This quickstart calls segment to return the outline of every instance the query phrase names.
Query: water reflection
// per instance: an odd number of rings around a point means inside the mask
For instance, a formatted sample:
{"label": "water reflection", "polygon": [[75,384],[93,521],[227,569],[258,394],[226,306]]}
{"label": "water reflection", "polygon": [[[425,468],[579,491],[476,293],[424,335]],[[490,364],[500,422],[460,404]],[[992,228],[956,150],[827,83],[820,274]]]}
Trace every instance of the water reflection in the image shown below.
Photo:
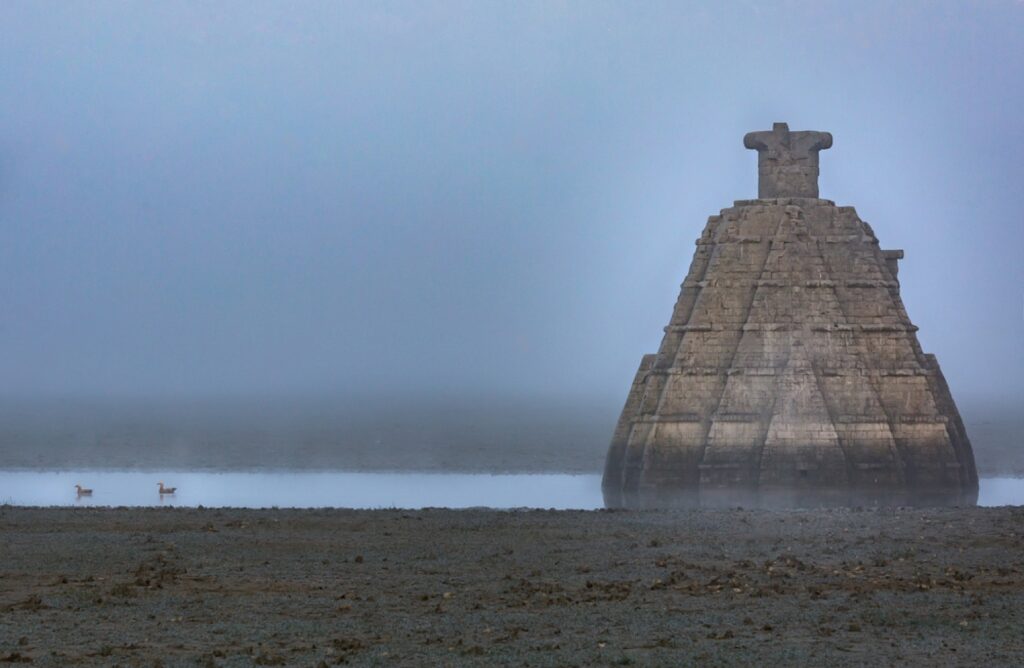
{"label": "water reflection", "polygon": [[[601,475],[539,474],[449,474],[427,473],[280,472],[182,472],[96,471],[47,472],[35,471],[0,471],[0,504],[39,506],[132,506],[287,507],[404,508],[441,507],[457,508],[476,507],[513,508],[602,509]],[[981,480],[978,506],[1024,505],[1024,478],[991,478]],[[174,494],[160,494],[157,482],[177,488]],[[75,484],[94,490],[91,496],[77,496]]]}

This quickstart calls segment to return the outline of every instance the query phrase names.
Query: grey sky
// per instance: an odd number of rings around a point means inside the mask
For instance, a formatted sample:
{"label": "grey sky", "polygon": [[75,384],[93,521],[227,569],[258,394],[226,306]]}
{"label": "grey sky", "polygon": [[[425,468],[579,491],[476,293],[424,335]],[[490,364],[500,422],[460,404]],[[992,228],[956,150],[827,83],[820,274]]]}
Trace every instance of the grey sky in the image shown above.
{"label": "grey sky", "polygon": [[655,351],[706,217],[756,192],[756,154],[742,149],[742,134],[786,120],[792,128],[832,131],[835,147],[822,153],[821,196],[855,207],[887,248],[906,248],[900,274],[905,302],[926,350],[937,354],[956,397],[1020,399],[1024,396],[1024,227],[1020,197],[1024,174],[1024,4],[1019,2],[539,3],[6,2],[0,3],[0,386],[1,394],[193,395],[335,391],[385,393],[395,390],[623,397],[641,354]]}

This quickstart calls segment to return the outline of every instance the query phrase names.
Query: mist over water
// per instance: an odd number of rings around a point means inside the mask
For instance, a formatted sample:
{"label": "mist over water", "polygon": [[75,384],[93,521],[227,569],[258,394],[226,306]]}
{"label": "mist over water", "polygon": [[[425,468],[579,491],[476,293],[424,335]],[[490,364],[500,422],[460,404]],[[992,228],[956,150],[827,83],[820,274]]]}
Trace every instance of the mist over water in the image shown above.
{"label": "mist over water", "polygon": [[[173,0],[0,0],[0,664],[65,665],[1024,665],[1024,229],[1020,196],[1024,175],[1024,0],[516,0]],[[711,277],[694,308],[711,321],[666,328],[708,218],[758,196],[758,157],[743,137],[776,125],[833,136],[820,158],[819,197],[855,210],[888,254],[814,253],[803,234],[838,248],[859,246],[857,229],[824,225],[826,207],[774,205],[721,235],[710,257],[766,258],[759,278]],[[706,349],[647,394],[627,448],[610,440],[642,358],[659,350],[666,330]],[[785,182],[818,135],[783,133],[770,141]],[[733,396],[690,414],[691,388]],[[735,375],[709,358],[742,338]],[[759,309],[738,338],[727,333],[748,299]],[[835,275],[828,282],[789,268],[799,256]],[[776,269],[799,280],[792,305],[779,297]],[[895,277],[913,330],[885,299]],[[854,360],[848,341],[880,356],[877,365]],[[838,358],[823,361],[810,344],[827,340]],[[946,381],[975,451],[973,468]],[[742,351],[763,340],[763,364]],[[792,331],[802,320],[830,333]]]}
{"label": "mist over water", "polygon": [[[103,401],[67,400],[25,400],[0,403],[0,469],[160,469],[204,471],[309,470],[359,471],[558,472],[595,475],[603,469],[611,433],[621,407],[620,398],[586,400],[575,397],[396,396],[387,398],[320,397],[297,398]],[[1024,475],[1021,436],[1024,432],[1024,417],[1007,406],[960,404],[972,440],[979,470],[983,476]]]}
{"label": "mist over water", "polygon": [[887,248],[905,248],[901,293],[926,351],[936,353],[963,414],[983,471],[1021,471],[1024,342],[1024,229],[1014,194],[1024,179],[1022,97],[1024,10],[1019,3],[756,3],[553,3],[279,4],[261,1],[240,3],[2,3],[0,9],[0,465],[238,468],[599,471],[610,433],[641,355],[656,349],[706,217],[756,192],[756,155],[742,148],[742,134],[785,120],[793,128],[831,131],[836,144],[821,156],[821,196],[856,207]]}

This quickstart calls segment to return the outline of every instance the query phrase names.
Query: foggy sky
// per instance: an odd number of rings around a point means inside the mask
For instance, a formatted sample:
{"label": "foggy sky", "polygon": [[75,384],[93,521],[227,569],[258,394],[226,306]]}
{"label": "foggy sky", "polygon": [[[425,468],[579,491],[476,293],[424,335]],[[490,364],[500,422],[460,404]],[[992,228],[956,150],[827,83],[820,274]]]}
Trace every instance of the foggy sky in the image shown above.
{"label": "foggy sky", "polygon": [[756,154],[742,148],[742,134],[785,120],[793,130],[830,130],[835,147],[821,154],[821,196],[856,208],[886,247],[906,249],[900,272],[904,300],[926,351],[936,353],[955,396],[1016,401],[1024,398],[1024,202],[1024,6],[1021,2],[765,3],[443,2],[439,3],[115,2],[78,3],[5,0],[0,7],[0,384],[1,395],[208,396],[330,391],[348,393],[439,392],[623,398],[642,353],[655,352],[707,216],[756,193]]}

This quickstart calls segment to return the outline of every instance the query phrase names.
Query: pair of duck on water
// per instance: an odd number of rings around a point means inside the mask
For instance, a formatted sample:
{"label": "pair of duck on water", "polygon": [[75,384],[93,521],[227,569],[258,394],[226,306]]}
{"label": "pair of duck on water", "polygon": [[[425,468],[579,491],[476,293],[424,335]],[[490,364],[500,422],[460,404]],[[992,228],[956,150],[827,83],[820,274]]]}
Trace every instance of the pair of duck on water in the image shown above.
{"label": "pair of duck on water", "polygon": [[[176,487],[165,487],[164,482],[158,482],[159,490],[159,495],[174,494],[176,491]],[[92,496],[93,490],[89,488],[85,488],[78,484],[73,487],[75,487],[77,491],[77,496],[81,497],[84,496]]]}

